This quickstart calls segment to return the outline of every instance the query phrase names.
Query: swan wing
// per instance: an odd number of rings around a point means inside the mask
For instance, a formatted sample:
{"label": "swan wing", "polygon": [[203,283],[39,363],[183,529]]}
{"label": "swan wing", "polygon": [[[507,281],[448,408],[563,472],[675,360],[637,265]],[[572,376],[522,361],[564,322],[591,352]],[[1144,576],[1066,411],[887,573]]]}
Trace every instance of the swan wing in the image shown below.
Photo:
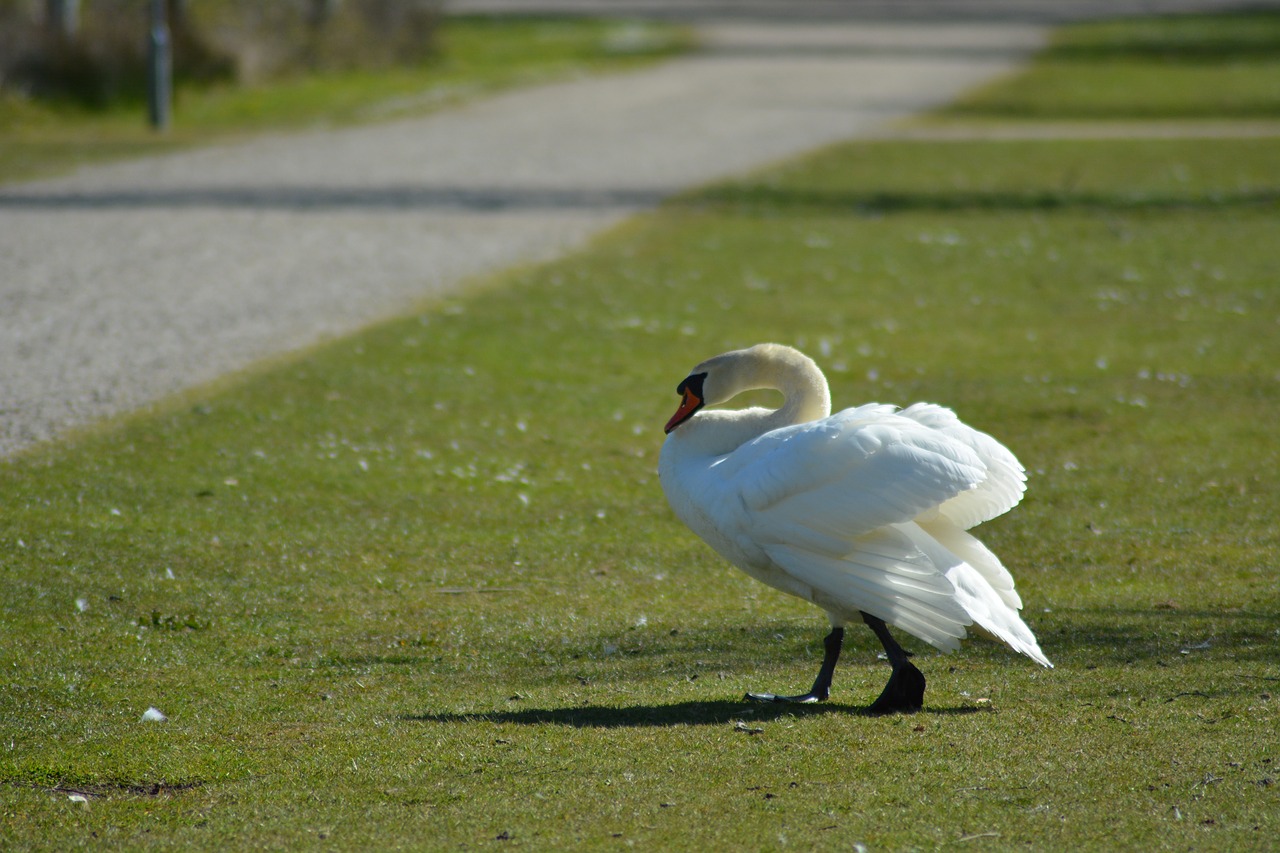
{"label": "swan wing", "polygon": [[[998,639],[1046,667],[1053,667],[1040,648],[1034,634],[1021,618],[1019,611],[1021,603],[1013,589],[1012,579],[996,557],[977,540],[948,520],[939,518],[930,523],[901,525],[898,529],[914,543],[954,586],[954,600],[959,603],[980,631]],[[1007,586],[992,582],[992,577],[1007,578]]]}
{"label": "swan wing", "polygon": [[[740,554],[759,553],[809,593],[802,595],[832,613],[850,620],[865,611],[945,651],[956,650],[972,619],[955,597],[953,584],[911,538],[895,528],[977,486],[986,470],[972,449],[917,421],[897,415],[893,407],[873,404],[843,411],[825,419],[771,431],[718,459],[704,474],[717,483],[720,500],[699,501],[714,517],[713,526],[740,545]],[[760,564],[749,557],[739,564]]]}
{"label": "swan wing", "polygon": [[1015,588],[1014,579],[995,554],[978,539],[947,518],[939,517],[919,522],[921,528],[939,544],[974,569],[1000,598],[1005,606],[1016,611],[1022,609],[1023,603]]}
{"label": "swan wing", "polygon": [[891,407],[873,404],[843,411],[825,419],[775,430],[744,445],[721,460],[728,468],[719,474],[732,482],[749,519],[753,535],[761,542],[789,543],[837,556],[845,554],[854,539],[889,524],[907,522],[978,486],[986,476],[985,466],[971,447],[915,420],[895,414]]}
{"label": "swan wing", "polygon": [[899,416],[911,419],[968,448],[977,456],[986,472],[975,488],[958,494],[938,507],[938,512],[962,528],[967,529],[1005,513],[1019,503],[1025,491],[1026,477],[1024,469],[1013,453],[991,436],[966,425],[949,409],[929,403],[918,403],[900,411]]}
{"label": "swan wing", "polygon": [[846,620],[857,619],[860,612],[868,613],[925,641],[943,651],[955,651],[973,620],[956,599],[953,584],[906,535],[891,527],[886,527],[857,538],[842,555],[809,550],[799,545],[779,543],[765,545],[764,550],[774,564],[812,590],[809,599],[835,616]]}

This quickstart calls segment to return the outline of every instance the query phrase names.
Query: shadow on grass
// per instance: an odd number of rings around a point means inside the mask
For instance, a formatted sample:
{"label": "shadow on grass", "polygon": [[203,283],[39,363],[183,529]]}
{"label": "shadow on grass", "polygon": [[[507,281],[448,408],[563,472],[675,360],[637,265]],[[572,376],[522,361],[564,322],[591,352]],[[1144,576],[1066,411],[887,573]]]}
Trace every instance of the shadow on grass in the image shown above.
{"label": "shadow on grass", "polygon": [[1052,659],[1056,654],[1079,663],[1136,664],[1205,656],[1219,658],[1233,666],[1248,665],[1273,666],[1280,663],[1280,651],[1274,643],[1275,626],[1280,623],[1280,614],[1268,608],[1204,610],[1084,607],[1055,613],[1056,628],[1041,632],[1041,644]]}
{"label": "shadow on grass", "polygon": [[[460,723],[483,722],[528,725],[560,725],[578,728],[615,728],[690,725],[722,725],[742,721],[748,733],[753,724],[774,721],[781,718],[837,713],[875,718],[865,707],[827,702],[811,705],[748,703],[744,701],[698,701],[659,705],[640,705],[621,707],[587,705],[575,707],[531,709],[482,713],[428,713],[400,716],[402,721],[432,723]],[[927,706],[916,715],[931,716],[947,716],[980,713],[988,709],[970,706],[931,708]]]}
{"label": "shadow on grass", "polygon": [[694,208],[731,210],[739,215],[774,214],[780,212],[831,215],[882,215],[923,212],[1046,212],[1080,210],[1122,212],[1161,211],[1213,211],[1237,208],[1264,208],[1280,201],[1280,193],[1269,187],[1247,188],[1207,192],[1173,192],[1161,191],[1122,193],[1061,189],[1009,191],[992,190],[902,191],[880,190],[827,190],[816,188],[773,187],[758,185],[732,185],[707,190],[686,199],[686,205]]}
{"label": "shadow on grass", "polygon": [[1135,31],[1080,42],[1064,41],[1052,45],[1040,54],[1043,59],[1090,62],[1107,61],[1154,61],[1183,64],[1231,64],[1250,60],[1265,61],[1280,58],[1280,12],[1260,9],[1241,9],[1214,14],[1196,15],[1177,14],[1134,19],[1118,19],[1109,24],[1137,24]]}
{"label": "shadow on grass", "polygon": [[[1192,656],[1209,656],[1242,664],[1280,665],[1280,647],[1274,642],[1280,611],[1269,601],[1256,601],[1244,606],[1225,606],[1219,609],[1183,608],[1171,603],[1147,607],[1057,605],[1049,615],[1030,610],[1023,614],[1051,661],[1068,665],[1153,663]],[[665,670],[698,674],[710,668],[744,672],[762,668],[793,667],[792,687],[799,687],[822,659],[821,639],[826,627],[816,619],[800,618],[758,623],[686,628],[675,634],[660,630],[626,630],[594,636],[566,649],[570,656],[563,666],[607,663],[599,649],[615,643],[620,662],[660,659]],[[1039,669],[1037,665],[998,642],[971,635],[955,655],[943,654],[896,628],[893,632],[904,646],[918,655],[916,663],[927,675],[959,663]],[[872,634],[860,626],[850,626],[838,674],[842,679],[863,671],[868,691],[889,671],[877,658],[882,650]]]}
{"label": "shadow on grass", "polygon": [[657,206],[670,192],[645,188],[623,186],[597,189],[557,188],[524,189],[499,186],[435,185],[353,186],[295,186],[283,185],[205,186],[194,184],[176,188],[133,187],[83,191],[35,191],[16,187],[0,192],[0,209],[45,210],[231,209],[283,210],[293,212],[321,212],[339,210],[499,212],[512,209],[527,210],[602,209]]}
{"label": "shadow on grass", "polygon": [[656,207],[665,201],[673,208],[703,212],[717,210],[743,215],[792,214],[874,216],[919,212],[1047,212],[1077,210],[1127,212],[1182,210],[1196,211],[1267,207],[1280,201],[1280,193],[1272,186],[1244,187],[1200,192],[1159,190],[1124,193],[1068,189],[914,191],[910,190],[801,188],[740,184],[717,187],[671,198],[673,191],[620,186],[587,190],[572,188],[525,189],[477,186],[315,187],[189,187],[174,189],[127,188],[96,191],[54,191],[19,189],[0,190],[0,210],[49,211],[172,209],[238,209],[317,213],[352,210],[411,213],[432,212],[498,213],[514,210],[612,210]]}

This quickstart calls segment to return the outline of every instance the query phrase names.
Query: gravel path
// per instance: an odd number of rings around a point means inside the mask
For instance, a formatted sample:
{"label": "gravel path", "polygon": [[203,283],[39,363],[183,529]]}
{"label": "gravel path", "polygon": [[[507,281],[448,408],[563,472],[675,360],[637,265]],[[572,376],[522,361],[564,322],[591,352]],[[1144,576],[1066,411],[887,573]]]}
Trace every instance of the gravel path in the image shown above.
{"label": "gravel path", "polygon": [[[750,3],[710,2],[712,18],[699,21],[707,50],[633,74],[569,82],[506,94],[423,118],[345,130],[295,134],[91,169],[63,178],[0,188],[0,456],[251,364],[395,314],[466,279],[521,262],[552,258],[675,191],[882,127],[887,121],[936,104],[1011,67],[1042,40],[1042,25],[1024,15],[971,15],[967,21],[939,21],[907,2],[910,21],[837,14],[857,3],[799,3],[791,9],[813,11],[780,20],[760,19]],[[642,12],[613,3],[575,4]]]}

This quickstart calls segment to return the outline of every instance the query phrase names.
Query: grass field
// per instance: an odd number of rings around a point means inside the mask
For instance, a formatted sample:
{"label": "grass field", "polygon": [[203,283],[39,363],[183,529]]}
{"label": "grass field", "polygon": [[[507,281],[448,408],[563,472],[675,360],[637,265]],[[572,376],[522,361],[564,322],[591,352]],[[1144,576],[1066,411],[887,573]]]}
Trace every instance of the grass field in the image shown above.
{"label": "grass field", "polygon": [[103,111],[0,94],[0,182],[33,178],[92,163],[230,139],[246,134],[355,123],[420,114],[503,88],[583,74],[627,70],[690,47],[690,34],[670,25],[579,19],[512,19],[461,16],[448,18],[441,28],[439,54],[430,62],[387,69],[294,76],[250,86],[188,86],[176,91],[172,129],[160,135],[147,128],[145,106],[125,103]]}
{"label": "grass field", "polygon": [[[1280,554],[1277,422],[1280,418],[1280,147],[1273,138],[1181,140],[855,143],[682,197],[567,259],[477,283],[467,294],[0,465],[0,672],[0,834],[5,847],[561,849],[1269,849],[1280,832]],[[662,429],[688,367],[711,354],[768,338],[804,347],[827,369],[836,403],[937,401],[1004,440],[1031,471],[1027,500],[981,533],[1014,573],[1052,671],[978,640],[950,657],[909,642],[931,685],[921,714],[876,718],[861,714],[887,676],[871,632],[852,630],[830,704],[808,709],[746,706],[743,691],[805,688],[817,670],[824,616],[728,568],[669,514],[654,474]]]}
{"label": "grass field", "polygon": [[1018,120],[1035,119],[1273,119],[1280,118],[1280,15],[1273,10],[1259,9],[1226,14],[1169,16],[1135,20],[1123,19],[1061,29],[1031,69],[1012,80],[1001,81],[962,97],[944,113],[957,117],[993,117]]}

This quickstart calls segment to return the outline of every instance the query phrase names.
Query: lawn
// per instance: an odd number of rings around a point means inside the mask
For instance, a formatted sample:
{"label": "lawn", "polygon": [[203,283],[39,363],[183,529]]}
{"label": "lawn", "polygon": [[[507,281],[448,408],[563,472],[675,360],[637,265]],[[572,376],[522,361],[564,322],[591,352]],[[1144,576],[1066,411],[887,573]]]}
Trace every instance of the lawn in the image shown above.
{"label": "lawn", "polygon": [[[314,351],[233,378],[0,465],[0,672],[0,836],[10,848],[147,847],[650,849],[1269,849],[1280,832],[1280,532],[1280,443],[1279,145],[1272,139],[1161,140],[854,143],[687,195],[559,261],[475,283],[466,293]],[[981,640],[948,657],[909,641],[931,686],[920,714],[875,718],[862,715],[887,675],[871,632],[852,629],[830,704],[809,709],[747,706],[744,691],[807,688],[819,661],[823,614],[740,575],[694,538],[666,509],[654,470],[676,383],[703,357],[768,338],[803,347],[828,371],[835,403],[939,401],[1008,444],[1030,469],[1027,500],[981,533],[1014,574],[1052,671]]]}
{"label": "lawn", "polygon": [[1233,13],[1210,15],[1185,15],[1104,21],[1060,29],[1032,68],[1014,78],[983,87],[958,100],[945,113],[954,117],[996,117],[1005,119],[1102,120],[1165,119],[1272,120],[1280,118],[1280,11],[1258,8]]}

